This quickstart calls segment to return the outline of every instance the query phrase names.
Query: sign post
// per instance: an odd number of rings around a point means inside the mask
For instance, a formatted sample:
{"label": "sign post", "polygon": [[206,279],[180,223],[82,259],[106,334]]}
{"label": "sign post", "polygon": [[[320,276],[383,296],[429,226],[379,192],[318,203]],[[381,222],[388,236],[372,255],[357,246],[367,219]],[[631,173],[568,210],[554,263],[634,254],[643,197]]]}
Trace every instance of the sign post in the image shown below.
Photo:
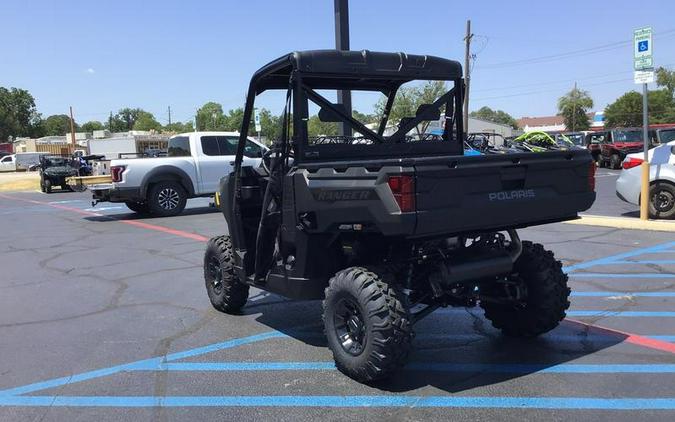
{"label": "sign post", "polygon": [[261,142],[261,133],[260,135],[261,129],[261,124],[260,115],[257,108],[254,108],[254,121],[255,127],[257,134],[258,142]]}
{"label": "sign post", "polygon": [[634,67],[635,73],[634,78],[635,84],[643,84],[643,162],[641,166],[642,171],[641,182],[640,211],[640,217],[643,221],[648,219],[649,202],[650,198],[649,191],[649,186],[650,166],[648,158],[649,143],[648,130],[649,121],[648,118],[648,91],[647,84],[655,81],[654,80],[653,45],[652,40],[652,27],[645,27],[634,30]]}

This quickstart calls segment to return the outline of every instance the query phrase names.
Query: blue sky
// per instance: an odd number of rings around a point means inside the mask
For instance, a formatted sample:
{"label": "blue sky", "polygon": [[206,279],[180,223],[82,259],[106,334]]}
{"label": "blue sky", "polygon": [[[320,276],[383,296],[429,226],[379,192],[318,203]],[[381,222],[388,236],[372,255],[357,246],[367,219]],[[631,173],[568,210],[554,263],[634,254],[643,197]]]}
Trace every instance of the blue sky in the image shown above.
{"label": "blue sky", "polygon": [[[3,0],[0,4],[0,85],[26,88],[35,96],[39,111],[45,115],[65,113],[72,104],[77,122],[106,119],[109,112],[127,106],[140,107],[153,112],[160,122],[166,123],[168,105],[172,108],[173,120],[191,120],[195,109],[207,101],[218,101],[227,109],[242,106],[250,74],[265,63],[289,51],[334,47],[333,0],[235,1],[114,0],[62,1]],[[485,105],[505,110],[516,117],[556,114],[556,100],[578,81],[579,87],[589,91],[599,110],[623,93],[637,87],[632,81],[632,29],[651,24],[656,34],[654,42],[656,64],[675,68],[675,1],[487,1],[455,2],[439,0],[350,0],[351,48],[438,55],[462,61],[465,20],[472,19],[476,58],[472,75],[472,110]],[[270,95],[261,104],[275,109],[282,101]],[[355,108],[368,112],[369,104],[356,98]],[[529,60],[552,55],[556,60]]]}

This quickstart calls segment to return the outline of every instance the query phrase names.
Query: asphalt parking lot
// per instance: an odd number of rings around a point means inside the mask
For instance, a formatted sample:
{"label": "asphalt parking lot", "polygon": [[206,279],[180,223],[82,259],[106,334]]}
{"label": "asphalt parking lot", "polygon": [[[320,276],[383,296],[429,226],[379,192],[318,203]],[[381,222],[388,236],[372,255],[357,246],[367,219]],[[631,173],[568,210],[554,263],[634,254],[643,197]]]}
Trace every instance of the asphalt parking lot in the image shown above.
{"label": "asphalt parking lot", "polygon": [[[416,325],[415,350],[407,367],[392,379],[369,386],[356,383],[335,370],[323,337],[320,302],[292,302],[253,290],[243,316],[224,316],[211,308],[203,285],[201,260],[206,239],[226,231],[224,219],[203,200],[193,200],[183,216],[139,219],[123,205],[103,204],[91,209],[88,193],[11,192],[0,196],[0,420],[188,420],[338,420],[359,418],[363,420],[535,420],[540,418],[595,420],[675,420],[675,239],[672,233],[637,231],[558,224],[523,230],[520,237],[543,243],[565,262],[573,293],[568,319],[560,327],[536,340],[517,340],[501,337],[476,309],[443,309]],[[600,188],[599,207],[613,194]],[[632,211],[608,201],[618,215]],[[616,181],[611,175],[597,179],[599,184]]]}

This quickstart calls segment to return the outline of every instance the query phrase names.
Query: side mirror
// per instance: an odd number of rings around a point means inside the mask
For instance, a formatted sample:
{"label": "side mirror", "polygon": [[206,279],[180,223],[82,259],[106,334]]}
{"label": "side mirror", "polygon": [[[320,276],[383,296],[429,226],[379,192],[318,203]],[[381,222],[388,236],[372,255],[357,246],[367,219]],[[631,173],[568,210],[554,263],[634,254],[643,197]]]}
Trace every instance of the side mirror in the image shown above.
{"label": "side mirror", "polygon": [[675,145],[673,146],[671,146],[671,154],[675,155]]}
{"label": "side mirror", "polygon": [[433,107],[433,104],[421,104],[418,108],[416,112],[416,117],[421,118],[426,121],[432,121],[439,120],[441,115],[439,108]]}

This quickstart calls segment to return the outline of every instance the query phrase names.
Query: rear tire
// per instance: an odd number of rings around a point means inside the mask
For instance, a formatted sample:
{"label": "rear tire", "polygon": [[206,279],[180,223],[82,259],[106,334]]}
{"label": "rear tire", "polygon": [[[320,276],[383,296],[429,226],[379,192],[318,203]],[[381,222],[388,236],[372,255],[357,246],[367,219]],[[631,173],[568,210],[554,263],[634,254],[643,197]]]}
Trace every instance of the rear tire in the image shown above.
{"label": "rear tire", "polygon": [[386,377],[406,363],[411,346],[412,332],[406,298],[395,285],[389,275],[383,271],[376,272],[371,269],[360,267],[352,267],[338,272],[330,281],[325,293],[323,320],[329,347],[332,351],[337,368],[346,375],[360,382],[367,382]]}
{"label": "rear tire", "polygon": [[155,215],[163,217],[179,215],[184,210],[187,200],[187,194],[179,183],[171,181],[164,181],[151,186],[148,198],[148,204],[150,212]]}
{"label": "rear tire", "polygon": [[617,154],[613,154],[610,158],[610,168],[614,169],[616,170],[621,169],[621,160],[619,155]]}
{"label": "rear tire", "polygon": [[230,314],[237,314],[247,302],[249,291],[249,286],[243,283],[238,280],[234,270],[234,261],[231,242],[229,236],[219,236],[212,238],[208,241],[204,257],[204,276],[207,293],[213,307],[219,311]]}
{"label": "rear tire", "polygon": [[148,203],[134,202],[125,202],[125,205],[132,211],[139,214],[148,214],[149,212],[149,208],[147,204]]}
{"label": "rear tire", "polygon": [[481,302],[480,306],[484,309],[486,318],[491,321],[493,326],[509,336],[524,337],[533,337],[549,331],[558,326],[559,322],[565,318],[566,312],[570,305],[569,299],[570,291],[567,285],[568,276],[562,271],[562,264],[556,260],[552,252],[544,249],[541,244],[535,244],[524,240],[522,253],[514,265],[513,277],[522,281],[527,291],[525,305],[516,305]]}
{"label": "rear tire", "polygon": [[45,179],[44,184],[44,192],[49,194],[52,193],[52,184],[50,180],[49,179]]}
{"label": "rear tire", "polygon": [[675,218],[675,186],[671,184],[662,182],[655,182],[650,188],[649,214],[650,218],[672,219]]}

